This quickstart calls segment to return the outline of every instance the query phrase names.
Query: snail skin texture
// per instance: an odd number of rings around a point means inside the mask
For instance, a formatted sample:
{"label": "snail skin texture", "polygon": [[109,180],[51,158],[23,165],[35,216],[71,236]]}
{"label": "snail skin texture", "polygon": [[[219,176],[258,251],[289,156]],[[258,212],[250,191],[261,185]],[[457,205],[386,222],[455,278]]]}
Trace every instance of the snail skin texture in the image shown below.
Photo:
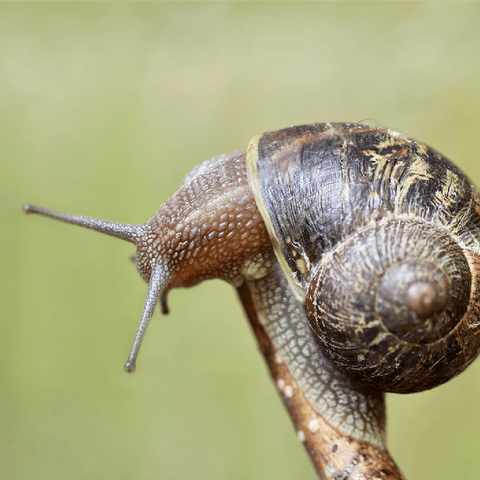
{"label": "snail skin texture", "polygon": [[[192,286],[209,278],[221,278],[251,296],[253,310],[275,352],[314,411],[345,436],[385,449],[385,408],[383,392],[413,393],[440,385],[465,369],[478,356],[480,324],[479,310],[480,196],[475,186],[454,164],[430,147],[390,129],[349,123],[325,123],[292,127],[254,137],[246,151],[217,156],[195,167],[179,188],[147,223],[135,225],[121,224],[25,205],[25,213],[35,213],[105,233],[136,244],[135,266],[149,286],[140,324],[125,369],[134,372],[139,347],[157,302],[167,312],[166,296],[171,288]],[[306,428],[315,434],[315,425]]]}

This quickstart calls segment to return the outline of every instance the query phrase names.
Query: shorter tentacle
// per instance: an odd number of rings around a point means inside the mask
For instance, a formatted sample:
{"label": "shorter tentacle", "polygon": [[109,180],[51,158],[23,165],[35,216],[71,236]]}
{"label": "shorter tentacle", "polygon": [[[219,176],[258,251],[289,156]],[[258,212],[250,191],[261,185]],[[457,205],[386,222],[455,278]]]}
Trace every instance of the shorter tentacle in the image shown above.
{"label": "shorter tentacle", "polygon": [[132,347],[130,354],[124,368],[127,373],[133,373],[136,368],[136,360],[145,334],[150,320],[155,309],[156,304],[160,301],[163,309],[166,304],[163,295],[169,279],[169,272],[167,268],[160,263],[153,268],[150,280],[147,294],[140,322]]}

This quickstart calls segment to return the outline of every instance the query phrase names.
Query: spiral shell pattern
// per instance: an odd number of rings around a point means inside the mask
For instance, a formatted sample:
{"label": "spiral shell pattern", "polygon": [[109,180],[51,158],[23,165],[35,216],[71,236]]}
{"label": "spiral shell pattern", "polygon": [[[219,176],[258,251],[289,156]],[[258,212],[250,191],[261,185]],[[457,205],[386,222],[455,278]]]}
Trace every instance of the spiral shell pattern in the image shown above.
{"label": "spiral shell pattern", "polygon": [[480,352],[480,292],[478,278],[480,271],[480,212],[478,191],[466,176],[446,158],[429,147],[411,138],[387,129],[355,124],[318,124],[291,128],[259,136],[253,140],[247,153],[250,183],[282,267],[297,298],[305,304],[311,327],[324,350],[340,368],[347,370],[360,382],[378,390],[404,393],[428,389],[445,382],[466,368]]}
{"label": "spiral shell pattern", "polygon": [[472,278],[469,263],[462,251],[446,232],[438,227],[413,220],[389,220],[363,230],[352,236],[327,255],[314,276],[307,294],[306,303],[311,325],[323,347],[338,366],[348,370],[359,382],[381,390],[402,393],[424,390],[443,383],[460,372],[475,358],[478,348],[475,332],[470,329],[479,321],[468,307],[472,288]]}

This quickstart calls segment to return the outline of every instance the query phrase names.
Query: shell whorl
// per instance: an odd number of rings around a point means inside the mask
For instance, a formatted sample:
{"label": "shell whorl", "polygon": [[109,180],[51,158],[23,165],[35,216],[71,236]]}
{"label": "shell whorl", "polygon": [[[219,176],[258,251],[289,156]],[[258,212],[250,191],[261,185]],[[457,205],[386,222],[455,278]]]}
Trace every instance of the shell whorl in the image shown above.
{"label": "shell whorl", "polygon": [[445,229],[417,220],[390,219],[364,229],[340,244],[326,256],[313,276],[307,295],[306,303],[311,325],[323,347],[338,366],[349,371],[360,382],[381,390],[402,393],[424,390],[445,382],[460,372],[475,358],[478,347],[472,348],[465,335],[471,325],[472,317],[468,309],[472,286],[472,276],[467,258]]}

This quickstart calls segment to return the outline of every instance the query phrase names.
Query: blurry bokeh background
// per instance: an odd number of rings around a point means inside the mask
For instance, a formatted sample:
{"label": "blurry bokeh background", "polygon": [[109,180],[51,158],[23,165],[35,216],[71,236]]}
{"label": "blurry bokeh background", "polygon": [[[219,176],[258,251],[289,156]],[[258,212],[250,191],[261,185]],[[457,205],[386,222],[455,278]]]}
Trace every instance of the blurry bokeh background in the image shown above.
{"label": "blurry bokeh background", "polygon": [[[129,259],[134,247],[118,240],[22,213],[21,205],[27,202],[116,221],[144,223],[171,194],[192,166],[214,155],[246,147],[252,135],[294,124],[328,121],[371,121],[404,131],[435,147],[460,165],[480,185],[480,3],[186,4],[0,4],[0,298],[0,479],[58,479],[315,479],[313,471],[272,384],[232,288],[216,280],[169,295],[170,316],[154,315],[134,376],[122,372],[142,309],[146,288]],[[480,365],[479,361],[464,374],[441,388],[421,394],[388,397],[389,448],[409,480],[479,479],[480,475]]]}

